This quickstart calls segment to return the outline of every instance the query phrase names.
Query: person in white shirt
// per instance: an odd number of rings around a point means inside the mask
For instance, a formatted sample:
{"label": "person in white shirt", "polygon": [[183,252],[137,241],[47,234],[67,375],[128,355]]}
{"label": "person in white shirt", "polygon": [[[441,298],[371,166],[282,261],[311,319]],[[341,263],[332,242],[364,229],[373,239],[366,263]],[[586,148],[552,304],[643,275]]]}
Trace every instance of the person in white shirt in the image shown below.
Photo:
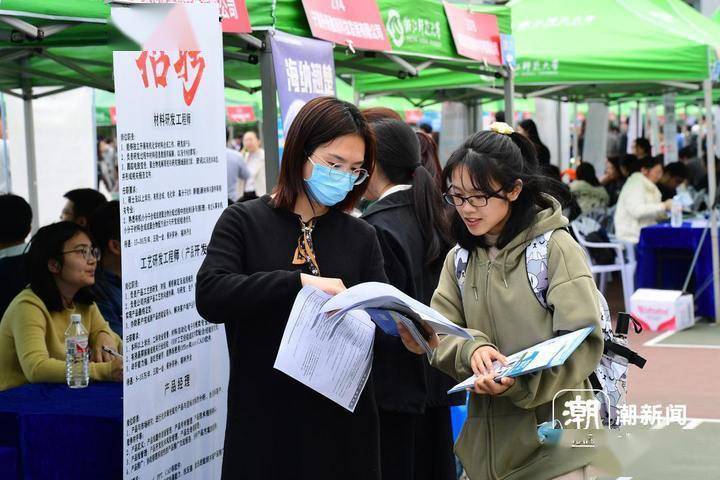
{"label": "person in white shirt", "polygon": [[[241,154],[232,148],[226,146],[227,172],[227,182],[228,188],[227,192],[228,198],[228,204],[233,204],[239,199],[240,195],[238,186],[239,182],[239,179],[247,180],[251,175],[244,158]],[[229,139],[229,131],[226,131],[226,143]]]}
{"label": "person in white shirt", "polygon": [[672,200],[661,202],[661,193],[656,184],[663,175],[663,166],[659,158],[647,157],[638,161],[640,165],[640,171],[631,175],[626,182],[620,194],[614,218],[615,234],[621,240],[635,244],[639,242],[640,232],[643,227],[653,225],[666,216],[666,212],[671,208]]}
{"label": "person in white shirt", "polygon": [[245,152],[244,158],[251,175],[246,181],[244,187],[244,194],[241,201],[245,201],[260,197],[266,194],[265,163],[265,152],[260,146],[260,141],[256,132],[249,130],[243,135],[243,145]]}

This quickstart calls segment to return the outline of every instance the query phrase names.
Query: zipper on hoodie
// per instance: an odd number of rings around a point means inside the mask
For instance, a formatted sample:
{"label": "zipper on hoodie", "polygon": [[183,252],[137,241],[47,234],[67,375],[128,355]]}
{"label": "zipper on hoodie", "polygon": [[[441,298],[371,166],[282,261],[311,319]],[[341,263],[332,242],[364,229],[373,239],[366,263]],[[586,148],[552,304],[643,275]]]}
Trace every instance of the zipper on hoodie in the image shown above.
{"label": "zipper on hoodie", "polygon": [[485,297],[486,307],[488,311],[491,329],[491,333],[493,342],[497,342],[496,329],[490,302],[490,295],[489,278],[491,270],[494,265],[494,262],[489,262],[488,265],[486,274]]}

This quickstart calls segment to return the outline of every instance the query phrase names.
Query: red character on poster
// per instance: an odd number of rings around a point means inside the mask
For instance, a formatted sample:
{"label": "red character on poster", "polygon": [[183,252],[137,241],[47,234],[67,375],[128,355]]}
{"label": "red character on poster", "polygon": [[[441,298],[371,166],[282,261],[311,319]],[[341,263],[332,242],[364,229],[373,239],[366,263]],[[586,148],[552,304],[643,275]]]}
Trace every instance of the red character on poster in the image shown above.
{"label": "red character on poster", "polygon": [[[186,105],[191,106],[201,81],[205,66],[205,61],[200,51],[180,51],[179,59],[174,64],[174,68],[179,77],[183,82],[183,94]],[[191,78],[191,73],[194,73],[194,78]]]}
{"label": "red character on poster", "polygon": [[[151,56],[148,51],[142,51],[140,56],[136,60],[136,64],[139,70],[141,71],[143,83],[145,88],[149,88],[149,78],[147,70],[147,60],[150,60],[154,83],[156,87],[158,86],[167,87],[167,75],[170,65],[170,58],[164,51],[153,51]],[[158,72],[158,66],[162,69]]]}

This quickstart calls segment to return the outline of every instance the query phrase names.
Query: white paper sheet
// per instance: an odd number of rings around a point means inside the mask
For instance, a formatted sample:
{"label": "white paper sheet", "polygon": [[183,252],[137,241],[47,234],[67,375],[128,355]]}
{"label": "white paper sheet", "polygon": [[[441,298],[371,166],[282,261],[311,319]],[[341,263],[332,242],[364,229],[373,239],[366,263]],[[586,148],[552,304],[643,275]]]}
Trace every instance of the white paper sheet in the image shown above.
{"label": "white paper sheet", "polygon": [[322,313],[335,312],[333,317],[338,317],[350,310],[369,307],[391,309],[397,310],[406,315],[425,321],[439,334],[453,335],[472,340],[472,336],[463,329],[446,318],[438,312],[407,295],[391,285],[377,282],[367,282],[352,287],[330,299],[321,309]]}
{"label": "white paper sheet", "polygon": [[297,296],[286,326],[274,367],[352,412],[355,408],[371,372],[375,325],[365,312],[351,312],[338,319],[331,319],[327,314],[321,314],[322,307],[331,297],[314,287],[304,287]]}

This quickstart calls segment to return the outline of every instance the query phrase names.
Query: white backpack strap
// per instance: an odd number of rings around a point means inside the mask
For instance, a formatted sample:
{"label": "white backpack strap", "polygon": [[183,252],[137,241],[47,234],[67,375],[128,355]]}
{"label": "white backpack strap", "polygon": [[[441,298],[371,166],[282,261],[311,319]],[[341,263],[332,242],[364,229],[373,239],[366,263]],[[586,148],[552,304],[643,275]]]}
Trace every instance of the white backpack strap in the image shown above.
{"label": "white backpack strap", "polygon": [[534,238],[526,249],[526,267],[529,283],[538,301],[544,308],[548,308],[547,301],[547,292],[549,285],[548,270],[549,242],[553,231],[549,231]]}
{"label": "white backpack strap", "polygon": [[469,257],[469,251],[463,248],[459,245],[454,246],[454,262],[455,270],[454,268],[456,282],[458,286],[460,292],[462,296],[462,293],[466,277],[466,273]]}

